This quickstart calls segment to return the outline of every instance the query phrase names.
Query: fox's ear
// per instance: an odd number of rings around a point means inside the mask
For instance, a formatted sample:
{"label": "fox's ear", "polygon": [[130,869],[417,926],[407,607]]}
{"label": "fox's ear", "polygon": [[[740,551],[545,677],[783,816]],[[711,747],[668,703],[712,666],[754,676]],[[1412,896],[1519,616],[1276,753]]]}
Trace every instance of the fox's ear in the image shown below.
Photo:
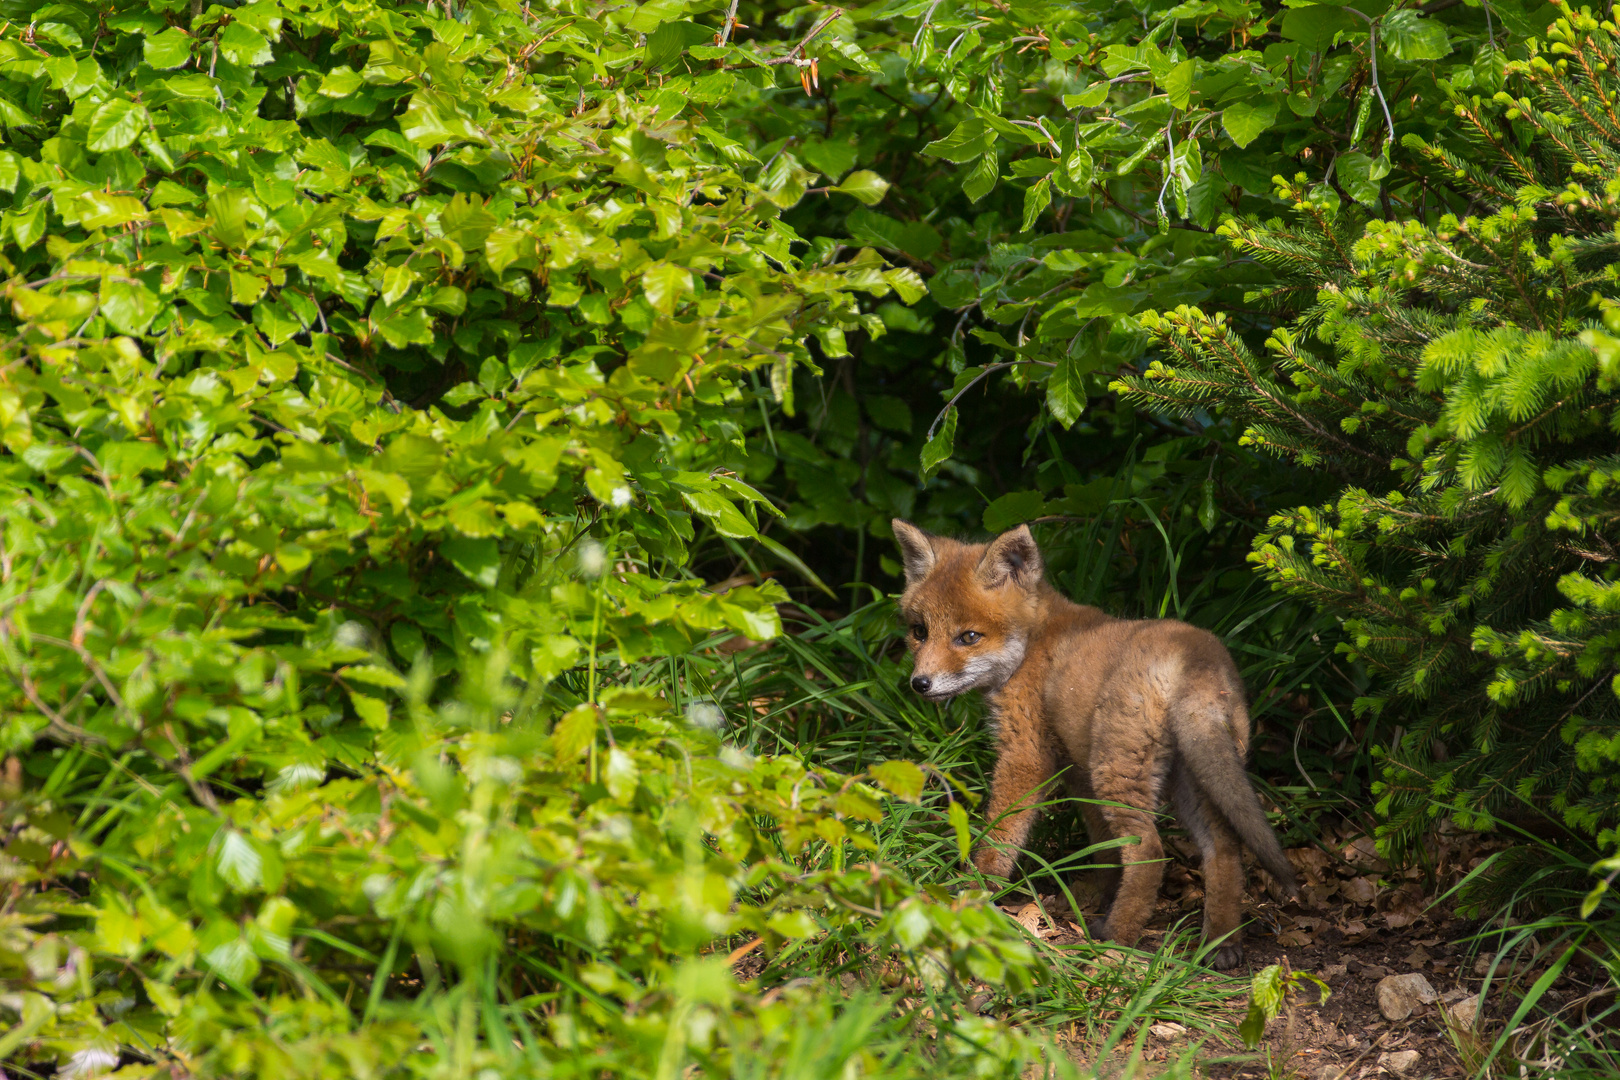
{"label": "fox's ear", "polygon": [[911,524],[900,519],[893,519],[891,525],[901,551],[906,581],[908,586],[913,584],[925,577],[935,564],[937,557],[928,534]]}
{"label": "fox's ear", "polygon": [[1027,525],[1022,525],[999,536],[989,544],[977,567],[976,576],[985,587],[994,588],[1010,582],[1027,589],[1037,584],[1043,576],[1043,562],[1037,546]]}

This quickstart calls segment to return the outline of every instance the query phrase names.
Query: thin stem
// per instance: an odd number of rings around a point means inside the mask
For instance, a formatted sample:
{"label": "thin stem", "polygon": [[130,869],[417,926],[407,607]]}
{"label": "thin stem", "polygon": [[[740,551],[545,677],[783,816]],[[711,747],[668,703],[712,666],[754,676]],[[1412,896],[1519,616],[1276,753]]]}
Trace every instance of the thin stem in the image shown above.
{"label": "thin stem", "polygon": [[1021,364],[1035,364],[1052,368],[1058,367],[1055,362],[1031,359],[1021,359],[990,365],[984,369],[950,399],[932,423],[925,436],[925,441],[931,439],[945,416],[961,397],[976,384],[995,372]]}

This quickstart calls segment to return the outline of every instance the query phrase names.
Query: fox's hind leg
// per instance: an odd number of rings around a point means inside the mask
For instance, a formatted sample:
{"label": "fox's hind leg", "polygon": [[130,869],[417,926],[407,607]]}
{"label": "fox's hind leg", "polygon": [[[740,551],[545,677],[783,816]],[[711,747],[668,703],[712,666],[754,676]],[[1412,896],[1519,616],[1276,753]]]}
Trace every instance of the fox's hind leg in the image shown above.
{"label": "fox's hind leg", "polygon": [[1239,838],[1219,810],[1199,788],[1185,764],[1178,760],[1173,768],[1170,783],[1172,801],[1178,818],[1200,850],[1205,896],[1203,931],[1206,942],[1219,943],[1211,958],[1212,966],[1219,970],[1227,970],[1242,963],[1243,953],[1240,928],[1243,873]]}
{"label": "fox's hind leg", "polygon": [[1102,936],[1125,946],[1134,944],[1154,911],[1164,871],[1163,847],[1154,816],[1168,768],[1170,749],[1162,740],[1153,738],[1140,721],[1141,703],[1134,703],[1135,709],[1122,709],[1109,716],[1099,715],[1093,723],[1091,786],[1101,804],[1095,807],[1106,831],[1094,840],[1131,836],[1138,837],[1138,843],[1115,849],[1122,864],[1120,880]]}

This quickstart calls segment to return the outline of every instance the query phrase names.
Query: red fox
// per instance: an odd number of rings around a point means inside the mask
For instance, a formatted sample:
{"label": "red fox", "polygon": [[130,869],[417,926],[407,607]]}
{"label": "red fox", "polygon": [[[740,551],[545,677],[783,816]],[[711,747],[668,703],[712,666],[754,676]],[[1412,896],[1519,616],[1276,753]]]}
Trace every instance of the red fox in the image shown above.
{"label": "red fox", "polygon": [[1115,894],[1100,937],[1134,945],[1152,912],[1163,875],[1163,849],[1153,816],[1166,794],[1201,854],[1206,897],[1203,931],[1218,970],[1242,962],[1240,838],[1288,894],[1298,893],[1295,874],[1272,831],[1245,772],[1250,726],[1243,683],[1227,650],[1213,634],[1174,620],[1123,620],[1067,600],[1045,581],[1041,554],[1026,525],[982,545],[931,535],[898,518],[892,525],[903,556],[906,588],[899,602],[915,664],[910,686],[923,697],[938,701],[975,689],[985,692],[999,744],[987,814],[993,826],[973,860],[983,873],[1008,876],[1051,782],[1060,773],[1069,793],[1079,799],[1093,843],[1134,835],[1139,843],[1113,851],[1124,865],[1110,872]]}

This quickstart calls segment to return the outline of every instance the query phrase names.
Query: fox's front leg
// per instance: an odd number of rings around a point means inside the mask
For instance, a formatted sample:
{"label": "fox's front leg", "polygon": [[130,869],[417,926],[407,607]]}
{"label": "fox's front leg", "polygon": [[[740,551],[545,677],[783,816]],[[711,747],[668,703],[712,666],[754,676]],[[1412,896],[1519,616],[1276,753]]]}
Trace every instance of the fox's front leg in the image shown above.
{"label": "fox's front leg", "polygon": [[1036,713],[1014,707],[999,710],[998,753],[987,812],[991,828],[974,855],[974,863],[983,874],[1009,878],[1022,846],[1037,818],[1048,785],[1056,771],[1056,751]]}

